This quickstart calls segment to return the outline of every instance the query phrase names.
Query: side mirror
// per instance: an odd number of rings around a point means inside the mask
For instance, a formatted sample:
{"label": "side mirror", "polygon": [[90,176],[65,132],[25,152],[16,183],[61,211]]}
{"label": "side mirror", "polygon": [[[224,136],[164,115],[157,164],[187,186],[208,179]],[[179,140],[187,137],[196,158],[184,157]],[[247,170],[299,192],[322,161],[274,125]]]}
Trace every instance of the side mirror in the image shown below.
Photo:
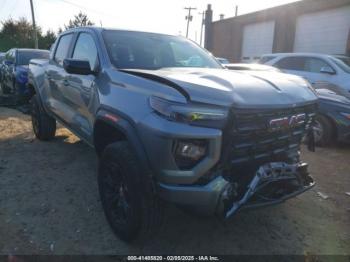
{"label": "side mirror", "polygon": [[65,71],[71,74],[87,75],[97,73],[92,70],[91,69],[89,61],[85,60],[71,59],[64,59],[63,64]]}
{"label": "side mirror", "polygon": [[333,75],[337,73],[330,67],[328,66],[324,66],[326,67],[322,67],[320,71],[320,73],[328,74]]}

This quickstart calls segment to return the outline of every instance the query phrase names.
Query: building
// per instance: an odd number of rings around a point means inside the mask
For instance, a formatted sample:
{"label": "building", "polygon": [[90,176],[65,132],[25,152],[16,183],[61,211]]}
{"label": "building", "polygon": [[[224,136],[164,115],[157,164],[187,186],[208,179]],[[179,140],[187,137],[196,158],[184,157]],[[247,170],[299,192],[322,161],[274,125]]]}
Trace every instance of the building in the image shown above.
{"label": "building", "polygon": [[350,55],[350,0],[305,0],[235,17],[212,22],[213,11],[210,4],[206,12],[205,27],[206,25],[205,47],[209,50],[216,56],[227,58],[233,62],[249,62],[257,59],[263,54],[282,52],[314,52],[330,54],[345,54]]}

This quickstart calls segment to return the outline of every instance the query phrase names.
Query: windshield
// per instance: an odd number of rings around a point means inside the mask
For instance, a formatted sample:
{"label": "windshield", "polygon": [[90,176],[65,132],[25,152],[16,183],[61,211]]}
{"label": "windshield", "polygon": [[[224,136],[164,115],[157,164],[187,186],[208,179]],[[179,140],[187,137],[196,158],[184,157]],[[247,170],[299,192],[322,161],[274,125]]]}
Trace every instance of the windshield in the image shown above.
{"label": "windshield", "polygon": [[111,61],[114,66],[121,69],[147,69],[154,70],[169,67],[189,67],[212,68],[223,68],[209,53],[192,42],[184,38],[174,36],[150,33],[128,31],[108,30],[103,32],[103,36],[108,52]]}
{"label": "windshield", "polygon": [[20,51],[18,52],[17,61],[16,65],[28,65],[30,60],[33,59],[49,59],[49,52],[47,51]]}
{"label": "windshield", "polygon": [[332,61],[345,72],[350,74],[350,67],[341,60],[337,58],[333,57],[331,57]]}
{"label": "windshield", "polygon": [[262,64],[264,64],[273,59],[277,57],[275,56],[264,56],[260,58],[257,62],[257,63]]}

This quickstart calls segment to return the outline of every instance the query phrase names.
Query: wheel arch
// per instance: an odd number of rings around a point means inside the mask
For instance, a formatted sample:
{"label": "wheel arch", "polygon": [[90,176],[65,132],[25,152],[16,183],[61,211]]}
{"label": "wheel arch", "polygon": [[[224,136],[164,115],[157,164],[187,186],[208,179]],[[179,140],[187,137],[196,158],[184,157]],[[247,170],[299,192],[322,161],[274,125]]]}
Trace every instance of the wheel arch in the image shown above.
{"label": "wheel arch", "polygon": [[142,143],[138,136],[134,126],[124,117],[118,112],[113,111],[104,109],[100,109],[97,114],[96,119],[94,124],[93,135],[93,144],[95,148],[96,152],[100,157],[105,147],[112,143],[120,141],[128,141],[134,153],[135,153],[143,168],[150,171],[150,167],[146,152]]}
{"label": "wheel arch", "polygon": [[35,94],[39,94],[39,92],[37,92],[37,91],[34,84],[32,82],[28,82],[27,85],[27,87],[30,91],[30,96],[31,96],[30,98],[34,96]]}

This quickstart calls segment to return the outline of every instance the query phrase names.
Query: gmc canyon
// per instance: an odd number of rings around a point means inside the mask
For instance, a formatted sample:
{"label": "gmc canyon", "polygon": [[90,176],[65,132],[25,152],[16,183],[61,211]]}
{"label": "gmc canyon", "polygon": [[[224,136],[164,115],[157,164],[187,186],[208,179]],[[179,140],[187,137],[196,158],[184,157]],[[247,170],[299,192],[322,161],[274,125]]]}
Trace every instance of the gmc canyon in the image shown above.
{"label": "gmc canyon", "polygon": [[308,165],[300,161],[300,142],[305,135],[313,138],[311,124],[316,111],[317,97],[308,83],[301,78],[277,72],[254,71],[238,72],[227,70],[208,52],[189,40],[176,36],[143,32],[86,27],[80,27],[63,32],[54,43],[49,60],[34,59],[30,61],[28,86],[32,92],[32,125],[36,137],[41,140],[51,140],[55,135],[57,120],[94,148],[99,158],[98,181],[101,200],[106,217],[112,229],[121,240],[130,241],[154,232],[160,226],[163,202],[168,202],[204,215],[216,215],[227,219],[241,209],[276,204],[300,194],[313,186],[314,182],[308,171]]}

